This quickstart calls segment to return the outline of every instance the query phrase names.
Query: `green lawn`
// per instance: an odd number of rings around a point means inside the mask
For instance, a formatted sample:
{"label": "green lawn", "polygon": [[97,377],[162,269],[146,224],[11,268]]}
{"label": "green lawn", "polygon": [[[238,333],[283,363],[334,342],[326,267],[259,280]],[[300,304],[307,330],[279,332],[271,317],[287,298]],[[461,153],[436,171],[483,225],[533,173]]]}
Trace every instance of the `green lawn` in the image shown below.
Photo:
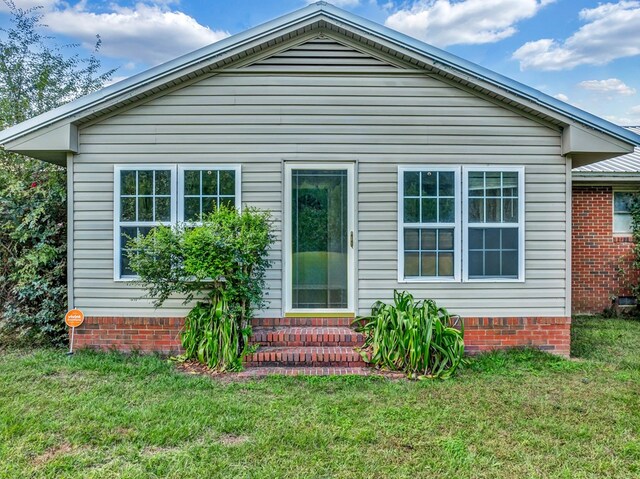
{"label": "green lawn", "polygon": [[366,378],[274,378],[236,383],[176,373],[169,363],[154,357],[128,357],[115,354],[81,353],[70,359],[58,351],[0,353],[0,478],[156,478],[268,478],[495,477],[514,478],[557,477],[640,477],[640,321],[577,319],[574,330],[574,351],[579,360],[568,361],[530,351],[486,355],[473,361],[455,380],[414,382]]}

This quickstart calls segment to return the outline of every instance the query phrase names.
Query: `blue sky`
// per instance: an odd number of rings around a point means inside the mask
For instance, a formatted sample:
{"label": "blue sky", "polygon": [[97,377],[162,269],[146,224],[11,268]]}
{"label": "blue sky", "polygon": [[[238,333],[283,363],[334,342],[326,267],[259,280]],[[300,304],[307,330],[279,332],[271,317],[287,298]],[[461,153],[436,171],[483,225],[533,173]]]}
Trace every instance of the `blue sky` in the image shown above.
{"label": "blue sky", "polygon": [[[617,123],[625,125],[640,125],[640,0],[597,1],[593,0],[333,0],[335,5],[445,49],[466,59],[480,64]],[[100,56],[105,67],[118,67],[115,79],[121,79],[177,56],[305,6],[307,0],[112,0],[14,0],[18,7],[43,6],[42,12],[50,33],[61,40],[77,42],[89,50],[98,34],[102,35],[103,47]],[[0,7],[0,23],[6,16],[6,6]]]}

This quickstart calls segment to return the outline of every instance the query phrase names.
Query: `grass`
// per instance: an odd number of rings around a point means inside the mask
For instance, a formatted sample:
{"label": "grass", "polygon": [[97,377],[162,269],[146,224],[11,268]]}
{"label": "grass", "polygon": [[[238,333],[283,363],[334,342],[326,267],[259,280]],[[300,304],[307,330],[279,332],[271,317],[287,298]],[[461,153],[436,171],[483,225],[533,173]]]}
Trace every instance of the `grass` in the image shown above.
{"label": "grass", "polygon": [[568,361],[530,350],[487,354],[473,360],[454,380],[415,382],[353,377],[329,378],[274,378],[236,383],[177,373],[170,364],[156,357],[83,352],[71,358],[56,350],[0,353],[0,478],[295,478],[431,477],[476,478],[533,478],[640,477],[640,322],[577,318],[574,331],[574,352],[580,360]]}

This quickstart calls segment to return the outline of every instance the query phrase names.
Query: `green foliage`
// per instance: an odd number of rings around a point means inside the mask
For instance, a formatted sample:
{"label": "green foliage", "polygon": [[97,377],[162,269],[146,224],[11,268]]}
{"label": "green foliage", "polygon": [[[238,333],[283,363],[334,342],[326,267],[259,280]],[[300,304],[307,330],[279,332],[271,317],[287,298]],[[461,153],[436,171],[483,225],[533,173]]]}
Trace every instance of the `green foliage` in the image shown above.
{"label": "green foliage", "polygon": [[373,305],[371,316],[355,320],[364,323],[359,329],[366,334],[366,340],[361,352],[363,359],[380,367],[403,371],[413,378],[447,378],[453,375],[463,360],[464,350],[463,329],[456,329],[452,316],[443,308],[439,308],[433,300],[416,301],[410,293],[394,291],[394,304],[389,305],[379,301]]}
{"label": "green foliage", "polygon": [[268,250],[274,239],[271,229],[270,215],[253,208],[245,208],[240,214],[236,209],[222,206],[203,219],[202,224],[195,226],[184,224],[176,228],[161,226],[154,228],[148,235],[131,239],[127,249],[131,267],[140,277],[139,282],[147,291],[147,297],[152,298],[156,307],[160,307],[172,295],[182,295],[185,303],[206,298],[205,302],[199,302],[186,318],[182,341],[188,359],[195,359],[221,370],[235,370],[241,366],[241,359],[248,351],[247,342],[250,331],[248,323],[254,310],[263,307],[264,276],[269,263],[267,256]]}
{"label": "green foliage", "polygon": [[[0,341],[25,341],[40,343],[61,343],[65,336],[63,317],[67,303],[66,280],[66,175],[63,168],[19,155],[0,151]],[[62,49],[51,44],[52,39],[40,33],[43,28],[39,8],[17,9],[13,2],[4,0],[9,8],[9,26],[0,30],[0,128],[4,129],[101,87],[113,72],[99,74],[100,62],[93,54],[85,60],[75,53],[68,57],[69,48]]]}
{"label": "green foliage", "polygon": [[252,330],[247,327],[241,330],[237,321],[229,314],[227,305],[223,298],[211,303],[204,303],[198,302],[185,319],[185,327],[181,337],[183,346],[185,350],[184,358],[194,358],[214,369],[222,371],[236,371],[242,369],[242,357],[249,352],[248,340]]}
{"label": "green foliage", "polygon": [[[62,319],[66,305],[66,207],[65,172],[60,170],[49,169],[35,174],[31,179],[15,179],[0,186],[0,297],[2,320],[0,324],[3,334],[15,340],[42,343],[62,341],[64,330]],[[5,175],[0,172],[0,179],[5,179]]]}
{"label": "green foliage", "polygon": [[632,221],[631,226],[632,230],[633,246],[632,252],[633,258],[632,268],[633,270],[631,276],[636,280],[631,283],[631,288],[640,305],[640,284],[638,283],[640,268],[640,195],[635,194],[631,202],[630,210]]}

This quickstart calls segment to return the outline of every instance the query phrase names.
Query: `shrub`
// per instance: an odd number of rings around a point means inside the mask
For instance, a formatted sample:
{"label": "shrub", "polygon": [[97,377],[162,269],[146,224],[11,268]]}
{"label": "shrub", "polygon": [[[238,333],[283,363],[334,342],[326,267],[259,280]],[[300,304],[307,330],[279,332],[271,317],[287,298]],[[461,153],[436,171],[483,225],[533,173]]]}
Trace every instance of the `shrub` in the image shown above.
{"label": "shrub", "polygon": [[263,294],[265,273],[269,263],[267,258],[268,250],[274,239],[271,231],[270,214],[246,207],[240,214],[236,209],[223,206],[204,218],[201,226],[184,224],[174,228],[165,226],[156,227],[146,236],[133,239],[128,243],[127,252],[131,267],[140,277],[139,282],[147,291],[146,297],[152,298],[157,308],[174,294],[182,295],[185,304],[197,300],[196,306],[187,315],[181,337],[185,359],[195,359],[219,371],[241,369],[242,357],[249,352],[248,339],[251,333],[249,322],[253,311],[264,306]]}
{"label": "shrub", "polygon": [[20,178],[4,169],[0,171],[0,330],[1,342],[10,342],[20,344],[62,344],[67,336],[63,319],[67,304],[66,273],[66,208],[65,171],[59,168],[42,164],[42,168],[35,168],[36,163],[30,163],[34,167],[31,175]]}
{"label": "shrub", "polygon": [[[66,175],[63,168],[19,155],[0,150],[0,343],[15,342],[19,344],[60,344],[66,341],[66,330],[63,319],[67,304],[66,273]],[[54,38],[46,34],[46,26],[42,24],[42,7],[18,8],[12,0],[4,0],[3,8],[8,12],[7,22],[0,30],[0,131],[100,88],[112,77],[113,70],[100,74],[101,64],[95,55],[100,45],[100,39],[96,43],[96,51],[87,58],[81,57],[77,51],[78,45],[57,46]]]}
{"label": "shrub", "polygon": [[439,308],[433,300],[416,301],[410,293],[394,291],[394,303],[390,305],[380,301],[373,304],[371,316],[356,319],[360,325],[359,330],[365,333],[366,339],[360,353],[364,360],[377,366],[406,372],[410,378],[447,378],[453,375],[463,360],[464,351],[463,328],[462,323],[459,330],[455,327],[454,318],[443,308]]}

